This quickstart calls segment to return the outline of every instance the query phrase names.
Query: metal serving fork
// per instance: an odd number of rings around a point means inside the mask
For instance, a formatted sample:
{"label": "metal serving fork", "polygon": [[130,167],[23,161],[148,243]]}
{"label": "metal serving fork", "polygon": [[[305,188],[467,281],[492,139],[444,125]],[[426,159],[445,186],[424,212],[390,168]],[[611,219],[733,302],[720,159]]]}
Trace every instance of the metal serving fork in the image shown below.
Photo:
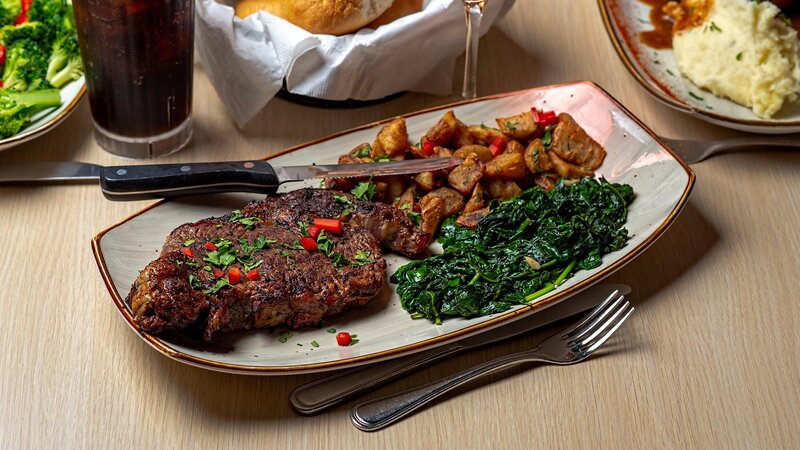
{"label": "metal serving fork", "polygon": [[719,140],[699,141],[665,138],[661,138],[664,142],[683,158],[686,163],[692,164],[703,160],[719,152],[759,147],[784,148],[793,148],[800,149],[800,134],[782,135],[773,136],[769,135],[747,136]]}
{"label": "metal serving fork", "polygon": [[532,349],[499,357],[431,383],[398,393],[359,403],[351,410],[351,418],[354,425],[362,431],[374,431],[393,423],[443,394],[477,377],[511,366],[527,362],[539,362],[560,365],[569,365],[583,361],[601,347],[630,315],[635,308],[621,295],[608,299],[599,305],[583,319],[568,329],[549,337]]}

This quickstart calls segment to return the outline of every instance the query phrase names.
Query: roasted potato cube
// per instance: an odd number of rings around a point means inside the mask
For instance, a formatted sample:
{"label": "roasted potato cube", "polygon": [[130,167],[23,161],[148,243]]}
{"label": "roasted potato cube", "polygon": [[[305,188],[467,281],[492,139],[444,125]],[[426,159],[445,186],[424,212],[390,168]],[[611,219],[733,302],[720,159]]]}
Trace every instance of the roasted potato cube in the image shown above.
{"label": "roasted potato cube", "polygon": [[433,190],[435,187],[435,178],[432,172],[422,172],[414,177],[414,181],[418,187],[422,190],[426,192]]}
{"label": "roasted potato cube", "polygon": [[602,163],[605,156],[605,150],[593,139],[584,130],[569,114],[563,113],[559,115],[559,123],[553,131],[550,150],[555,153],[564,161],[588,169],[597,169]]}
{"label": "roasted potato cube", "polygon": [[558,180],[557,176],[553,174],[540,173],[535,176],[535,185],[543,189],[547,192],[551,191],[555,186]]}
{"label": "roasted potato cube", "polygon": [[437,124],[432,127],[424,136],[420,142],[424,145],[425,141],[429,141],[436,145],[445,147],[450,144],[452,139],[456,132],[457,126],[457,120],[453,112],[454,111],[447,111]]}
{"label": "roasted potato cube", "polygon": [[411,185],[405,190],[395,202],[394,205],[396,207],[401,208],[405,205],[409,205],[410,208],[413,208],[415,200],[415,186]]}
{"label": "roasted potato cube", "polygon": [[525,139],[531,136],[537,131],[538,127],[534,120],[533,115],[531,111],[527,111],[520,114],[503,118],[497,118],[496,121],[502,133],[515,139]]}
{"label": "roasted potato cube", "polygon": [[434,152],[432,156],[435,157],[441,158],[442,157],[451,157],[453,156],[453,152],[449,149],[444,147],[438,146],[434,148]]}
{"label": "roasted potato cube", "polygon": [[380,177],[380,181],[385,182],[387,186],[386,189],[384,200],[387,203],[393,203],[396,199],[402,195],[406,188],[405,181],[403,177],[397,176],[388,176],[386,177]]}
{"label": "roasted potato cube", "polygon": [[517,179],[525,177],[527,173],[522,154],[516,153],[504,153],[497,156],[492,160],[486,164],[485,173],[487,177],[494,178]]}
{"label": "roasted potato cube", "polygon": [[494,179],[487,182],[487,190],[491,198],[502,200],[506,200],[516,196],[522,193],[522,189],[512,180]]}
{"label": "roasted potato cube", "polygon": [[445,200],[440,197],[432,197],[423,205],[421,202],[421,220],[420,229],[434,236],[444,218],[443,212],[445,207]]}
{"label": "roasted potato cube", "polygon": [[417,158],[419,159],[428,157],[424,154],[424,153],[421,147],[422,146],[417,146],[411,145],[409,148],[409,153],[414,156],[413,157],[413,158]]}
{"label": "roasted potato cube", "polygon": [[489,213],[489,206],[470,212],[465,212],[456,219],[456,223],[457,225],[473,229],[477,227],[479,220]]}
{"label": "roasted potato cube", "polygon": [[490,150],[486,146],[480,145],[468,145],[460,148],[455,151],[453,155],[465,159],[471,154],[476,154],[481,161],[485,163],[492,160],[493,156]]}
{"label": "roasted potato cube", "polygon": [[561,178],[573,178],[590,177],[594,175],[593,171],[578,166],[565,161],[558,156],[554,151],[548,151],[547,155],[552,163],[555,171]]}
{"label": "roasted potato cube", "polygon": [[405,154],[409,147],[408,136],[405,119],[403,118],[397,118],[390,122],[380,130],[372,147],[371,157],[376,158],[382,156],[386,156],[393,157]]}
{"label": "roasted potato cube", "polygon": [[525,165],[531,173],[536,173],[550,171],[553,167],[552,163],[549,158],[542,142],[540,139],[534,139],[528,146],[525,151],[524,158]]}
{"label": "roasted potato cube", "polygon": [[462,164],[452,170],[448,176],[449,185],[465,196],[470,194],[478,183],[484,173],[485,166],[475,153],[472,153],[467,156]]}
{"label": "roasted potato cube", "polygon": [[338,160],[338,164],[358,164],[363,162],[361,159],[357,157],[352,154],[347,154],[339,156]]}
{"label": "roasted potato cube", "polygon": [[378,202],[384,202],[389,203],[393,199],[387,199],[387,195],[388,183],[384,181],[377,181],[373,180],[372,182],[375,186],[374,196],[373,196],[372,200]]}
{"label": "roasted potato cube", "polygon": [[494,128],[490,128],[482,125],[475,125],[469,127],[469,132],[477,141],[481,141],[487,144],[491,144],[498,138],[508,141],[510,139],[499,130]]}
{"label": "roasted potato cube", "polygon": [[471,145],[476,143],[474,137],[470,134],[468,126],[459,120],[456,120],[456,131],[452,139],[452,144],[454,148],[458,148],[462,147],[466,145]]}
{"label": "roasted potato cube", "polygon": [[517,153],[523,155],[525,151],[526,147],[516,140],[513,139],[508,141],[506,148],[504,153]]}
{"label": "roasted potato cube", "polygon": [[464,197],[456,191],[447,187],[443,187],[430,192],[420,199],[420,205],[424,208],[425,203],[428,202],[432,198],[442,198],[445,202],[444,210],[443,211],[444,217],[448,217],[460,213],[463,209],[465,204]]}
{"label": "roasted potato cube", "polygon": [[463,214],[470,213],[479,209],[483,208],[485,205],[484,190],[481,184],[477,184],[473,190],[471,196],[464,207]]}

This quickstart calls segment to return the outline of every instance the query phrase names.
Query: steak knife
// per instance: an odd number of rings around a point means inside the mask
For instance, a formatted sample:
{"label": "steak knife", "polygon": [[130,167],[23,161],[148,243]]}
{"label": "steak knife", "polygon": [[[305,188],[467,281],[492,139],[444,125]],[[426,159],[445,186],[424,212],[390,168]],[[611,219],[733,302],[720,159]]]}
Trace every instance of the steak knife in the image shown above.
{"label": "steak knife", "polygon": [[99,181],[104,196],[110,200],[121,201],[173,197],[224,192],[274,193],[281,183],[319,178],[338,178],[382,176],[412,174],[442,169],[459,165],[464,160],[456,157],[446,157],[383,162],[339,165],[275,166],[263,160],[172,164],[105,166],[76,162],[38,162],[0,165],[0,183],[75,182]]}
{"label": "steak knife", "polygon": [[294,389],[289,399],[292,406],[299,414],[309,415],[319,413],[360,394],[432,364],[437,361],[449,356],[484,345],[497,342],[526,333],[535,329],[593,308],[609,297],[629,294],[631,290],[629,285],[608,283],[591,287],[559,303],[527,317],[515,321],[506,325],[429,350],[340,372],[300,386]]}

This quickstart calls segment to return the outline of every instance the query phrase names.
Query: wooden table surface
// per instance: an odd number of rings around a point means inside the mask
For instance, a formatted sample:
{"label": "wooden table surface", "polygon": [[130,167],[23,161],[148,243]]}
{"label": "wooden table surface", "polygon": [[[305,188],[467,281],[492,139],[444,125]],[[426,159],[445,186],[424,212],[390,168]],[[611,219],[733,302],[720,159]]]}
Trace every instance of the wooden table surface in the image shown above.
{"label": "wooden table surface", "polygon": [[[609,279],[631,285],[637,310],[600,357],[572,367],[532,366],[504,372],[470,385],[397,424],[374,434],[359,432],[348,421],[351,402],[321,415],[305,418],[294,413],[286,399],[293,388],[320,375],[269,377],[234,376],[191,367],[160,355],[132,333],[112,303],[90,252],[91,237],[150,203],[108,203],[95,185],[0,187],[0,448],[279,448],[283,449],[582,448],[796,448],[800,439],[800,314],[798,264],[800,260],[800,152],[757,151],[719,156],[693,166],[698,180],[687,207],[668,232],[640,257]],[[479,93],[488,94],[586,78],[600,84],[659,134],[701,139],[735,134],[670,110],[650,97],[623,68],[605,32],[594,0],[518,0],[513,10],[482,40]],[[318,109],[275,100],[244,130],[236,129],[198,63],[195,80],[195,137],[190,147],[162,162],[257,158],[329,133],[456,99],[412,94],[372,107],[348,110]],[[40,139],[0,153],[0,163],[66,159],[112,165],[124,161],[102,151],[93,140],[87,101],[60,126]],[[533,344],[541,334],[467,353],[431,367],[368,395],[373,397],[427,382],[480,362]]]}

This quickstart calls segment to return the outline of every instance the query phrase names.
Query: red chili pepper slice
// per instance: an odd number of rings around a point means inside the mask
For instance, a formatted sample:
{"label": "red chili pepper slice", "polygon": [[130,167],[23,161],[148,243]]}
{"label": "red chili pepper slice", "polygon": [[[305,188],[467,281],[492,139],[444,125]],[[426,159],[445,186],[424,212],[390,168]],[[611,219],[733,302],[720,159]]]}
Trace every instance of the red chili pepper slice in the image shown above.
{"label": "red chili pepper slice", "polygon": [[342,221],[338,219],[334,219],[314,218],[313,225],[321,229],[321,230],[325,230],[335,234],[341,234],[342,230]]}
{"label": "red chili pepper slice", "polygon": [[430,156],[434,153],[435,145],[432,141],[423,141],[422,146],[423,154],[426,156]]}
{"label": "red chili pepper slice", "polygon": [[224,275],[224,271],[216,268],[212,270],[212,273],[215,278],[222,278]]}
{"label": "red chili pepper slice", "polygon": [[531,109],[535,123],[542,126],[548,126],[557,124],[560,120],[554,111],[540,111],[535,108]]}
{"label": "red chili pepper slice", "polygon": [[316,226],[312,225],[306,228],[306,233],[307,231],[308,236],[315,240],[318,236],[322,230],[322,229]]}
{"label": "red chili pepper slice", "polygon": [[302,237],[299,241],[300,244],[305,250],[310,251],[317,250],[318,247],[316,242],[313,238],[309,237]]}
{"label": "red chili pepper slice", "polygon": [[231,267],[228,271],[228,280],[230,284],[234,285],[240,283],[242,279],[241,270],[236,267]]}
{"label": "red chili pepper slice", "polygon": [[196,254],[194,252],[191,248],[187,247],[185,247],[181,249],[181,252],[188,257],[192,257]]}
{"label": "red chili pepper slice", "polygon": [[507,143],[504,139],[497,137],[492,143],[489,147],[489,149],[493,156],[497,156],[503,152],[506,147]]}
{"label": "red chili pepper slice", "polygon": [[349,346],[352,340],[351,336],[349,332],[340,332],[336,335],[336,339],[339,346]]}
{"label": "red chili pepper slice", "polygon": [[0,66],[2,66],[5,64],[6,56],[6,50],[5,46],[1,45],[0,46]]}
{"label": "red chili pepper slice", "polygon": [[251,281],[257,281],[260,279],[260,275],[257,269],[252,269],[246,273],[246,278]]}
{"label": "red chili pepper slice", "polygon": [[14,25],[18,25],[23,23],[28,22],[28,18],[27,13],[29,11],[31,4],[33,0],[21,0],[20,5],[21,3],[21,9],[19,14],[14,23]]}
{"label": "red chili pepper slice", "polygon": [[216,245],[209,241],[210,242],[206,242],[204,245],[205,248],[210,251],[214,251],[218,250],[218,247]]}

